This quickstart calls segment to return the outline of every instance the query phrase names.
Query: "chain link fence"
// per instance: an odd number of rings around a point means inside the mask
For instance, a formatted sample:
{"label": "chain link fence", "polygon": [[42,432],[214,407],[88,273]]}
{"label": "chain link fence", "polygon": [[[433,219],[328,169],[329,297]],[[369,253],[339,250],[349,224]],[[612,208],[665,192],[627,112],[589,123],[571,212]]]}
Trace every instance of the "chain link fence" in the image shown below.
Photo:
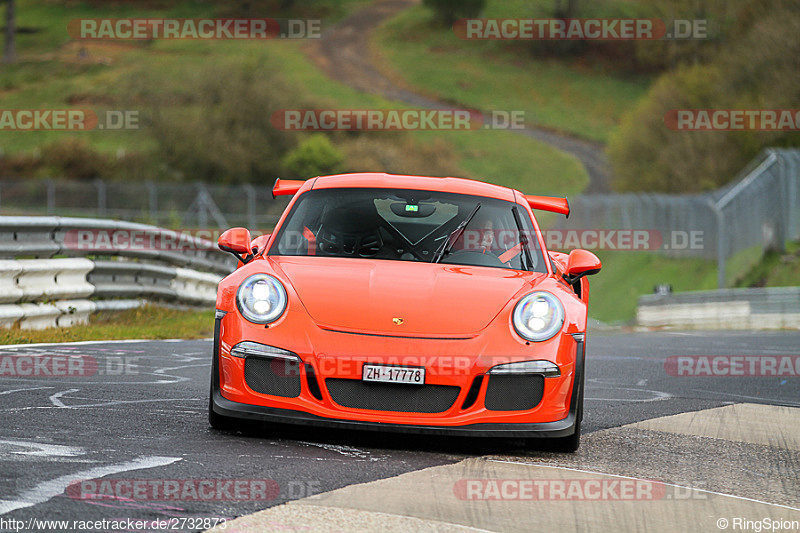
{"label": "chain link fence", "polygon": [[[783,249],[787,240],[800,239],[800,150],[766,149],[730,185],[709,193],[693,195],[641,194],[585,195],[571,199],[572,214],[569,219],[556,220],[551,228],[562,233],[576,230],[584,235],[605,230],[632,230],[647,233],[649,249],[675,257],[694,257],[717,260],[719,268],[718,286],[724,287],[726,264],[733,256],[745,250]],[[271,229],[289,201],[284,197],[272,198],[271,187],[244,185],[224,186],[220,185],[157,183],[77,182],[56,180],[0,180],[0,214],[51,215],[114,218],[176,228],[226,229],[237,225],[256,230]],[[593,247],[579,240],[564,247]]]}
{"label": "chain link fence", "polygon": [[766,149],[728,185],[711,193],[691,195],[641,194],[589,195],[580,196],[571,201],[572,213],[569,219],[555,221],[555,230],[637,230],[648,233],[648,238],[656,237],[655,244],[650,247],[672,257],[694,257],[717,260],[718,264],[718,286],[725,287],[726,263],[735,255],[749,249],[758,250],[761,254],[768,249],[784,250],[786,241],[800,239],[800,150],[778,149]]}
{"label": "chain link fence", "polygon": [[48,215],[111,218],[174,228],[226,229],[235,226],[243,226],[252,229],[271,229],[289,201],[285,198],[272,199],[271,187],[247,185],[210,185],[198,183],[108,182],[98,180],[91,182],[46,180],[0,180],[0,215]]}

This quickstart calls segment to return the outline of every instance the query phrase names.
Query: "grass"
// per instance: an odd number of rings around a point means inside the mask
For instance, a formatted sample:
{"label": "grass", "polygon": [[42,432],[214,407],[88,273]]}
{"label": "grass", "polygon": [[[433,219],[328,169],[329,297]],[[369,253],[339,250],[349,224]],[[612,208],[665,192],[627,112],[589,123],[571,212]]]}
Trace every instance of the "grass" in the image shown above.
{"label": "grass", "polygon": [[[181,107],[191,114],[190,104],[181,102],[180,95],[186,93],[186,83],[211,63],[218,65],[250,63],[257,65],[265,79],[278,78],[310,101],[334,108],[400,108],[405,107],[378,97],[362,93],[329,79],[313,65],[303,51],[304,42],[287,40],[261,42],[237,41],[158,41],[148,44],[133,42],[103,42],[86,45],[90,59],[78,60],[79,45],[66,37],[66,23],[73,18],[132,15],[129,9],[81,6],[75,11],[63,8],[43,10],[31,0],[19,0],[20,25],[39,29],[19,42],[20,63],[0,71],[0,92],[5,108],[89,108],[101,112],[106,109],[137,109],[136,102],[129,101],[125,90],[137,79],[157,80],[159,94],[171,108]],[[542,143],[503,131],[478,130],[469,132],[409,132],[410,136],[421,145],[435,139],[442,140],[455,154],[458,175],[516,187],[528,193],[575,195],[589,182],[585,171],[577,160]],[[152,153],[157,144],[145,127],[138,130],[67,133],[58,131],[0,132],[0,146],[5,154],[37,152],[42,145],[71,136],[86,140],[90,147],[103,153]],[[137,15],[164,16],[175,13],[185,16],[208,15],[209,5],[181,2],[166,12],[147,12],[137,11]],[[354,0],[341,4],[329,0],[339,17],[349,9],[365,4],[364,0]],[[266,109],[264,120],[270,120]],[[140,121],[146,125],[146,115]]]}
{"label": "grass", "polygon": [[[623,114],[646,92],[651,80],[643,76],[623,76],[597,64],[570,62],[537,58],[521,48],[521,43],[508,44],[495,41],[468,41],[460,39],[450,30],[431,23],[431,12],[420,4],[387,21],[375,35],[374,43],[380,55],[387,59],[392,71],[415,87],[438,98],[483,110],[524,110],[526,124],[542,126],[596,141],[605,142]],[[547,16],[553,2],[532,2],[489,0],[483,17]]]}
{"label": "grass", "polygon": [[53,328],[33,331],[21,330],[17,328],[0,330],[0,345],[16,344],[85,341],[86,340],[161,339],[181,338],[186,339],[207,338],[213,336],[214,310],[180,310],[149,305],[135,309],[121,312],[106,312],[93,314],[88,325],[78,325],[67,328]]}
{"label": "grass", "polygon": [[800,241],[787,243],[785,252],[767,251],[761,261],[736,280],[736,287],[765,287],[800,286]]}
{"label": "grass", "polygon": [[675,292],[716,288],[717,277],[716,262],[707,260],[670,258],[656,253],[632,251],[600,251],[593,252],[602,260],[604,266],[600,273],[590,278],[589,316],[607,323],[628,322],[634,319],[639,296],[652,293],[656,284],[670,284]]}

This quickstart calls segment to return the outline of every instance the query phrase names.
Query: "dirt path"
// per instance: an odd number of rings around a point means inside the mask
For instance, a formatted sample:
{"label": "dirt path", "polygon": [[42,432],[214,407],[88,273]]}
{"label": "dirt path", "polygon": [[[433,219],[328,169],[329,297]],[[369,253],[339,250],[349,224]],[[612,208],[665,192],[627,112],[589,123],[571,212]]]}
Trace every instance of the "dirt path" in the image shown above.
{"label": "dirt path", "polygon": [[[332,78],[358,90],[375,94],[413,106],[428,108],[451,108],[454,103],[448,103],[424,96],[407,87],[400,86],[397,82],[387,77],[375,63],[370,51],[370,34],[386,19],[415,4],[417,0],[383,0],[358,11],[324,32],[321,38],[308,48],[311,59]],[[522,130],[510,130],[540,141],[572,155],[581,161],[588,173],[590,181],[584,193],[602,193],[610,191],[608,165],[601,145],[542,128],[530,127]]]}

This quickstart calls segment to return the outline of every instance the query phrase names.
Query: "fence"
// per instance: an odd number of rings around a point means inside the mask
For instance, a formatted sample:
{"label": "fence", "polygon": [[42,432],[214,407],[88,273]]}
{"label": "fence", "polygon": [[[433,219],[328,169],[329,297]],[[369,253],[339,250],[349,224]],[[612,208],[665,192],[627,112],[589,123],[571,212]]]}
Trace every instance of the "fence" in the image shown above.
{"label": "fence", "polygon": [[244,185],[209,185],[198,183],[110,182],[99,180],[85,182],[47,179],[39,180],[18,180],[0,179],[0,212],[4,215],[52,215],[111,218],[171,227],[198,228],[243,226],[253,229],[267,229],[273,226],[289,201],[284,197],[273,199],[271,193],[272,184],[264,186]]}
{"label": "fence", "polygon": [[[195,305],[214,305],[218,280],[235,268],[235,260],[229,255],[218,250],[214,242],[147,225],[109,220],[61,217],[0,217],[0,328],[17,324],[25,330],[85,323],[91,313],[98,310],[131,308],[149,300],[169,301]],[[109,246],[83,246],[81,233],[107,235]],[[115,235],[124,235],[131,246],[113,246]],[[172,243],[168,248],[162,243]]]}
{"label": "fence", "polygon": [[669,256],[714,259],[718,262],[718,287],[725,287],[726,262],[737,253],[751,248],[783,250],[786,241],[800,238],[800,150],[766,149],[730,185],[710,193],[693,195],[642,194],[584,195],[571,200],[572,213],[569,219],[557,222],[558,229],[619,229],[656,231],[662,236],[661,251]]}
{"label": "fence", "polygon": [[[800,238],[800,150],[766,149],[728,186],[707,194],[687,195],[643,194],[585,195],[571,199],[572,213],[569,219],[557,221],[555,230],[644,230],[661,236],[658,252],[676,257],[697,257],[716,260],[718,264],[718,286],[725,287],[726,264],[731,257],[746,249],[782,249],[787,240]],[[0,185],[0,213],[53,214],[116,218],[184,228],[198,228],[244,226],[254,230],[269,229],[274,225],[288,201],[286,197],[272,198],[270,186],[136,183],[40,181],[36,180],[23,181],[1,180]]]}

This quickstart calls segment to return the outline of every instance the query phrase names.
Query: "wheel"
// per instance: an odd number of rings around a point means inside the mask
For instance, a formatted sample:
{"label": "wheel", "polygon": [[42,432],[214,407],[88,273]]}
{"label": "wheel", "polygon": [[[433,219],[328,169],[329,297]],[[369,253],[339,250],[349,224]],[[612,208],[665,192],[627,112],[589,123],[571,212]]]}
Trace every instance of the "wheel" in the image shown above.
{"label": "wheel", "polygon": [[572,435],[565,437],[561,437],[550,440],[549,445],[553,451],[564,453],[573,453],[577,451],[580,445],[581,433],[581,427],[583,411],[584,393],[584,379],[581,375],[580,388],[578,394],[576,414],[575,431]]}
{"label": "wheel", "polygon": [[235,428],[235,419],[216,413],[213,409],[213,397],[215,388],[215,384],[219,387],[218,383],[215,383],[215,378],[218,379],[219,373],[218,358],[216,346],[218,342],[214,341],[215,348],[212,361],[212,366],[210,382],[208,409],[208,420],[211,427],[217,430],[231,430]]}
{"label": "wheel", "polygon": [[584,380],[581,376],[577,401],[575,432],[570,436],[545,439],[528,439],[527,443],[529,448],[540,450],[551,451],[561,453],[573,453],[577,451],[580,445],[581,433],[581,426],[583,411],[584,389]]}
{"label": "wheel", "polygon": [[235,419],[216,413],[213,409],[213,385],[211,386],[209,395],[208,416],[208,420],[211,427],[216,430],[231,430],[235,428]]}

